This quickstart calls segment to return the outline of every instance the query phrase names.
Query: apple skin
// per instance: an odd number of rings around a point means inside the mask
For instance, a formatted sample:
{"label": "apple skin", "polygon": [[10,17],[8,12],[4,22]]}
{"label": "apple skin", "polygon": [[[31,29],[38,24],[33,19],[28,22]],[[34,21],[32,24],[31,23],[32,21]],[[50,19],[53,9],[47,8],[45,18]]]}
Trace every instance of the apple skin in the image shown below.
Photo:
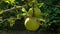
{"label": "apple skin", "polygon": [[[40,14],[41,16],[41,11],[38,7],[34,7],[34,16],[37,17],[41,17]],[[28,12],[29,16],[33,16],[33,8],[30,8]]]}
{"label": "apple skin", "polygon": [[37,22],[38,21],[34,18],[26,18],[24,25],[25,25],[26,29],[31,31],[35,31],[39,28],[40,24],[41,23]]}

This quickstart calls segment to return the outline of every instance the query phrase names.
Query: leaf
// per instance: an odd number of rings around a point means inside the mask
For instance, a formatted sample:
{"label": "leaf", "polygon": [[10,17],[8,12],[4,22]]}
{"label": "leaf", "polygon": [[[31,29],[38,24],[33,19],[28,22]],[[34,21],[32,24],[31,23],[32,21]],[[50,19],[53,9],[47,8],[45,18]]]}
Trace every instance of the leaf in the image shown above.
{"label": "leaf", "polygon": [[4,13],[2,12],[4,11],[0,10],[0,14]]}
{"label": "leaf", "polygon": [[10,24],[10,27],[14,27],[13,26],[15,22],[15,18],[14,17],[10,17],[10,19],[8,20]]}
{"label": "leaf", "polygon": [[20,1],[24,1],[26,0],[22,0]]}
{"label": "leaf", "polygon": [[40,21],[46,22],[46,20],[44,19],[40,19]]}
{"label": "leaf", "polygon": [[60,14],[60,10],[56,10],[55,13],[59,14],[58,13]]}
{"label": "leaf", "polygon": [[48,16],[49,14],[48,13],[44,13],[44,16]]}
{"label": "leaf", "polygon": [[39,7],[39,8],[43,6],[45,4],[43,3],[38,3]]}
{"label": "leaf", "polygon": [[30,8],[28,12],[29,17],[30,16],[33,16],[33,8]]}
{"label": "leaf", "polygon": [[21,19],[21,14],[17,14],[17,19]]}
{"label": "leaf", "polygon": [[26,13],[21,14],[24,16],[26,16]]}
{"label": "leaf", "polygon": [[27,12],[25,8],[22,8],[22,12]]}
{"label": "leaf", "polygon": [[15,0],[3,0],[4,2],[9,3],[14,3]]}

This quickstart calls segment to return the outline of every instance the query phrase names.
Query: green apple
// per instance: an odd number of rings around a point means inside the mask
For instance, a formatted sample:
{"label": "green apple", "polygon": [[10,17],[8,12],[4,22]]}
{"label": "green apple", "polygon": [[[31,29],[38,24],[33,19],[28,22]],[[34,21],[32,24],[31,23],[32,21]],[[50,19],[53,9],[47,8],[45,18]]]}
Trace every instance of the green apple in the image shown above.
{"label": "green apple", "polygon": [[[34,7],[34,16],[37,17],[41,17],[40,14],[41,16],[41,11],[38,7]],[[33,16],[33,8],[30,8],[28,12],[29,15],[32,16]]]}
{"label": "green apple", "polygon": [[25,23],[24,24],[27,30],[35,31],[39,28],[40,24],[41,23],[37,22],[38,21],[34,18],[26,18]]}
{"label": "green apple", "polygon": [[35,10],[34,14],[36,17],[40,17],[41,13],[41,11],[38,7],[34,7],[34,12]]}

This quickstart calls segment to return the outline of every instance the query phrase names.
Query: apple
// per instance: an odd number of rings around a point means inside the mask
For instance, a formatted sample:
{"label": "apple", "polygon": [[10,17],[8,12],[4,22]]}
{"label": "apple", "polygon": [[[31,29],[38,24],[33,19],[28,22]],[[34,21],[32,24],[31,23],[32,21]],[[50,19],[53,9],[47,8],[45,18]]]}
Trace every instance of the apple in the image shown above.
{"label": "apple", "polygon": [[35,31],[39,28],[40,24],[35,18],[26,18],[24,25],[25,25],[26,29],[31,31]]}
{"label": "apple", "polygon": [[[41,10],[37,7],[33,7],[35,8],[30,8],[28,12],[29,15],[32,16],[33,16],[33,11],[34,11],[34,17],[42,17],[40,16],[41,14]],[[33,10],[33,9],[34,9],[34,10]]]}

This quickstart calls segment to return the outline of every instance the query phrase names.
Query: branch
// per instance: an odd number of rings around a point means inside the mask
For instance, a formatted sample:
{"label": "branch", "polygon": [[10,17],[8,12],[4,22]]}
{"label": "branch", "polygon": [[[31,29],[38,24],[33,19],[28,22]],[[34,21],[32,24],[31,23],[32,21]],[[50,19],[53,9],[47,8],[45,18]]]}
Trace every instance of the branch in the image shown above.
{"label": "branch", "polygon": [[27,7],[27,5],[22,5],[24,6],[16,6],[12,8],[4,10],[3,9],[3,14],[5,12],[9,12],[13,10],[20,9],[23,7]]}
{"label": "branch", "polygon": [[50,6],[60,8],[60,6],[58,5],[49,4],[44,2],[47,6]]}

